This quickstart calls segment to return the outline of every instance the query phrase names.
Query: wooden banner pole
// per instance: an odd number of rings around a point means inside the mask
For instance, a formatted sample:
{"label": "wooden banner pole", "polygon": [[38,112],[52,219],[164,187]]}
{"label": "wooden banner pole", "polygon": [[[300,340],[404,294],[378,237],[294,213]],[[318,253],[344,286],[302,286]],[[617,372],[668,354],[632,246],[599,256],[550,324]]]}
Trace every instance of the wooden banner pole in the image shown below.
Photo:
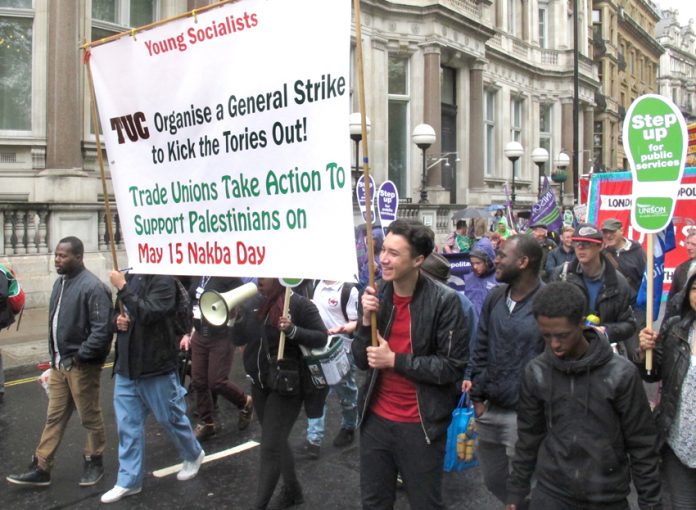
{"label": "wooden banner pole", "polygon": [[[375,285],[374,240],[372,226],[372,202],[373,192],[371,185],[369,166],[367,129],[366,124],[366,108],[364,78],[364,69],[362,47],[361,18],[361,11],[360,0],[354,0],[354,19],[356,35],[356,61],[359,105],[361,116],[361,123],[363,150],[363,173],[365,186],[366,226],[366,234],[368,258],[368,285],[374,289]],[[373,346],[378,346],[376,313],[371,313],[371,340]]]}
{"label": "wooden banner pole", "polygon": [[[287,316],[288,314],[291,294],[292,294],[292,290],[289,286],[285,288],[284,302],[283,307],[282,316]],[[277,360],[281,360],[284,356],[284,352],[286,336],[284,331],[280,332],[278,351],[277,356]]]}
{"label": "wooden banner pole", "polygon": [[85,65],[90,96],[92,123],[95,133],[97,157],[99,166],[102,185],[104,206],[105,206],[106,224],[112,258],[113,269],[117,271],[118,265],[113,228],[112,218],[104,165],[102,149],[99,132],[100,122],[98,115],[96,101],[89,57],[89,50],[86,50]]}
{"label": "wooden banner pole", "polygon": [[[646,308],[646,325],[652,328],[654,312],[653,309],[654,283],[654,234],[648,232],[647,237],[647,247],[646,259],[647,277]],[[653,368],[653,353],[652,349],[646,350],[645,367],[647,373],[650,374]]]}

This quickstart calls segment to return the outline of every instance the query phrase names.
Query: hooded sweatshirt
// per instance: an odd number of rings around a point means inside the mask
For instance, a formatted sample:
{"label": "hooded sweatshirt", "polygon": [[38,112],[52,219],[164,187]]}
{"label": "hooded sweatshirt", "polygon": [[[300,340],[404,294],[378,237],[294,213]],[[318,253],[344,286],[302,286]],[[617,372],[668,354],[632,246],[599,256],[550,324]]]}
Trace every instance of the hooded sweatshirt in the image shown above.
{"label": "hooded sweatshirt", "polygon": [[479,276],[473,272],[466,274],[464,278],[465,286],[464,293],[474,306],[476,313],[476,317],[480,316],[482,306],[485,299],[490,290],[498,285],[495,275],[495,252],[489,239],[487,238],[481,238],[474,246],[470,253],[470,257],[475,257],[484,261],[486,265],[487,269],[483,276]]}
{"label": "hooded sweatshirt", "polygon": [[548,348],[526,366],[518,406],[518,439],[512,473],[508,482],[508,503],[520,503],[529,492],[531,476],[535,474],[539,488],[549,495],[590,503],[607,503],[623,501],[629,493],[629,486],[632,476],[637,492],[641,510],[661,508],[659,456],[655,447],[656,429],[637,369],[627,360],[613,353],[606,337],[592,328],[586,328],[583,333],[589,342],[589,349],[579,360],[560,359]]}

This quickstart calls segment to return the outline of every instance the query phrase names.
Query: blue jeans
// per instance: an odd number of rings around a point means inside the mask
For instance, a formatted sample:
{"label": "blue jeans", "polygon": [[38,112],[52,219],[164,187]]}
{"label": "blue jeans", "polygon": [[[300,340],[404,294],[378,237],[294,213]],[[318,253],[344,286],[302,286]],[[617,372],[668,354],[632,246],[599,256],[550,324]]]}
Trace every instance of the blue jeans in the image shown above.
{"label": "blue jeans", "polygon": [[[356,367],[350,352],[348,354],[351,363],[351,367],[349,371],[338,384],[331,386],[330,390],[336,393],[340,401],[342,412],[342,421],[341,428],[351,430],[355,430],[357,423],[357,401],[358,391],[356,381]],[[307,441],[312,444],[317,445],[321,445],[324,435],[325,427],[326,404],[321,418],[308,418]]]}
{"label": "blue jeans", "polygon": [[131,380],[116,373],[113,400],[118,427],[119,445],[119,470],[116,485],[126,488],[136,488],[141,486],[144,472],[145,424],[147,416],[151,413],[168,434],[182,459],[186,461],[193,461],[199,456],[202,449],[194,435],[190,422],[186,414],[185,396],[186,392],[180,384],[176,371],[167,374]]}

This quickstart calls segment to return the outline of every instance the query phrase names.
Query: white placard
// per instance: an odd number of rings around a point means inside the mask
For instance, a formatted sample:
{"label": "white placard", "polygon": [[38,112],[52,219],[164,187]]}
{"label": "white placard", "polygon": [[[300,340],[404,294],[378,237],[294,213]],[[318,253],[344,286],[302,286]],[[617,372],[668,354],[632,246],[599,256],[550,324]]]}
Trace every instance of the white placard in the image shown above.
{"label": "white placard", "polygon": [[350,3],[318,0],[247,0],[228,4],[165,24],[92,48],[90,61],[100,117],[125,245],[133,272],[172,274],[321,278],[348,281],[357,273],[351,200],[349,114]]}

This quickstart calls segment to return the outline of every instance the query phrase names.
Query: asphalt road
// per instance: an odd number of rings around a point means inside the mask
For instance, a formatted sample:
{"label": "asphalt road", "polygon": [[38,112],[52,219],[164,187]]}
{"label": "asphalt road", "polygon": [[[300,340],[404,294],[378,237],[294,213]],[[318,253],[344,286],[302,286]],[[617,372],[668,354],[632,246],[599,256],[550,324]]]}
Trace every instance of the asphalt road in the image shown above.
{"label": "asphalt road", "polygon": [[[116,426],[112,403],[113,385],[110,368],[105,368],[102,375],[102,406],[107,429],[107,448],[104,459],[106,475],[95,487],[81,489],[78,484],[82,468],[82,450],[85,436],[76,413],[72,418],[56,457],[51,486],[47,488],[25,488],[10,484],[3,479],[9,474],[25,471],[38,441],[45,418],[47,399],[43,389],[37,382],[23,379],[37,377],[38,370],[29,368],[23,371],[14,371],[8,382],[4,403],[0,404],[0,507],[4,509],[91,509],[101,505],[98,497],[114,485],[118,466]],[[240,453],[204,463],[197,478],[179,483],[174,475],[155,477],[152,472],[180,462],[174,449],[153,419],[147,425],[146,460],[146,475],[142,493],[113,504],[108,508],[149,509],[157,508],[214,509],[246,509],[252,507],[258,467],[258,447],[253,447]],[[319,460],[297,460],[298,474],[304,489],[306,503],[296,509],[360,509],[358,442],[343,450],[333,448],[331,442],[340,425],[339,404],[330,396],[326,438]],[[453,509],[497,510],[503,507],[485,490],[478,467],[462,473],[445,473],[444,492],[447,507]],[[260,441],[260,427],[256,420],[244,433],[236,429],[237,410],[220,398],[218,417],[223,429],[215,436],[202,444],[208,456],[251,441]],[[303,442],[306,421],[302,414],[292,433],[291,443],[298,446]],[[236,357],[232,375],[236,381],[243,381],[240,356]],[[395,509],[409,509],[404,493],[400,491]]]}

